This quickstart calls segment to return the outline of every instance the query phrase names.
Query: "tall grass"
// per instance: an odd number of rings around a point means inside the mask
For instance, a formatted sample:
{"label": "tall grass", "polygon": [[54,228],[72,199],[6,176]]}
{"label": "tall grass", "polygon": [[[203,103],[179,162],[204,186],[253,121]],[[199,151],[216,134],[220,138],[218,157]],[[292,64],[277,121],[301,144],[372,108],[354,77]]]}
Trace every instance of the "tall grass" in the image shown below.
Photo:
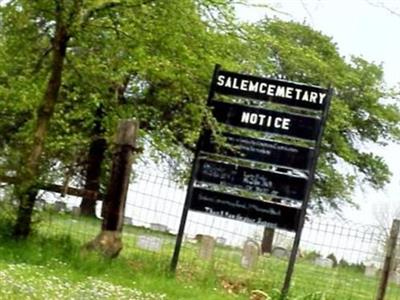
{"label": "tall grass", "polygon": [[[186,243],[182,249],[176,277],[171,277],[168,270],[175,239],[172,235],[132,226],[124,226],[124,248],[118,259],[108,260],[93,252],[82,251],[82,246],[99,232],[100,221],[93,218],[72,219],[70,215],[53,213],[55,211],[44,211],[35,218],[39,221],[34,227],[33,235],[27,241],[14,241],[10,233],[13,221],[9,214],[0,214],[0,280],[8,284],[0,284],[0,299],[27,299],[27,291],[33,291],[37,297],[32,299],[187,299],[234,299],[275,300],[280,299],[279,290],[282,284],[287,262],[273,257],[260,257],[256,270],[245,270],[240,265],[241,250],[229,247],[217,246],[213,261],[202,261],[197,257],[198,245]],[[326,269],[316,266],[309,261],[299,259],[288,300],[369,300],[375,295],[377,278],[367,278],[360,272],[347,268]],[[164,247],[160,253],[141,250],[134,246],[137,238],[141,233],[164,238]],[[400,289],[392,284],[392,294],[386,299],[397,299]],[[56,287],[49,290],[48,286]]]}
{"label": "tall grass", "polygon": [[[12,223],[10,219],[0,218],[0,299],[117,299],[202,299],[246,299],[246,297],[235,296],[228,293],[213,280],[195,280],[170,277],[168,271],[169,256],[159,257],[155,260],[153,254],[128,249],[117,259],[106,259],[94,252],[82,251],[82,241],[71,236],[68,231],[61,233],[59,228],[50,234],[45,234],[40,226],[29,239],[16,241],[10,235]],[[63,224],[65,218],[61,217],[57,220]],[[97,220],[93,220],[94,225]]]}

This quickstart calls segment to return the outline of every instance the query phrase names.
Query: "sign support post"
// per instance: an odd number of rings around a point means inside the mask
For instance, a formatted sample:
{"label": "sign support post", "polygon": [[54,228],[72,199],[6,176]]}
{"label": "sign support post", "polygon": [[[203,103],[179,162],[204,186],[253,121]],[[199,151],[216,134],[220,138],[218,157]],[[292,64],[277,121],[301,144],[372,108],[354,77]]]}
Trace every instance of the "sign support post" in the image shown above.
{"label": "sign support post", "polygon": [[[197,143],[194,156],[194,160],[188,185],[188,188],[186,196],[182,213],[181,220],[177,235],[173,256],[171,260],[170,269],[171,274],[175,274],[179,258],[180,251],[184,233],[185,226],[193,192],[193,186],[195,179],[195,175],[198,171],[199,165],[199,158],[198,158],[203,138],[203,127],[199,139]],[[218,72],[221,66],[217,64],[215,66],[210,89],[207,101],[207,108],[211,101],[214,96],[215,90],[215,84]]]}
{"label": "sign support post", "polygon": [[333,94],[333,90],[334,89],[330,88],[327,97],[326,101],[327,101],[322,117],[321,127],[318,136],[316,146],[310,171],[310,175],[307,186],[305,198],[303,202],[301,207],[299,225],[297,230],[295,236],[291,253],[288,264],[287,271],[285,277],[283,286],[281,290],[281,300],[283,300],[287,297],[289,290],[296,260],[302,233],[303,228],[305,221],[306,212],[310,197],[315,176],[318,158],[319,157],[322,140],[323,135],[325,127],[331,100]]}
{"label": "sign support post", "polygon": [[[260,77],[221,70],[220,66],[216,64],[207,101],[207,107],[213,107],[213,116],[218,123],[224,124],[222,135],[226,138],[226,143],[233,148],[219,149],[216,141],[212,139],[212,133],[203,126],[196,148],[192,169],[170,268],[171,275],[176,272],[186,222],[189,210],[237,220],[296,232],[284,282],[281,291],[281,300],[287,299],[293,273],[313,183],[333,90],[291,81]],[[251,103],[244,102],[242,98],[252,99],[256,101],[273,102],[278,104],[278,108],[270,109]],[[260,200],[260,194],[276,197],[278,201]],[[269,164],[268,166],[248,165],[253,161]],[[266,133],[264,137],[249,135],[256,131]],[[285,110],[284,105],[292,107],[299,113]],[[215,94],[233,97],[214,99]],[[309,146],[299,145],[299,139],[308,142]],[[239,193],[241,190],[249,192],[246,197]],[[296,139],[287,142],[287,137]],[[229,186],[239,190],[228,190]],[[234,163],[228,158],[235,158]],[[195,186],[195,182],[201,183]]]}

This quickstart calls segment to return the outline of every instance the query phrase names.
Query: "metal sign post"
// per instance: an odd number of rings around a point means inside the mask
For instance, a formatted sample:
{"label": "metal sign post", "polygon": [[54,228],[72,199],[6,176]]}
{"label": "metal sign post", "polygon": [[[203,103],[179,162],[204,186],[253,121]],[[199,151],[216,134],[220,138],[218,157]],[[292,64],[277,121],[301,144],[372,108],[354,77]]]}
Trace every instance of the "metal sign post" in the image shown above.
{"label": "metal sign post", "polygon": [[310,197],[315,176],[316,168],[321,146],[322,139],[325,127],[331,100],[333,93],[333,89],[329,89],[329,92],[327,98],[327,104],[325,107],[322,118],[321,126],[317,140],[316,147],[315,149],[310,172],[310,177],[307,186],[306,194],[305,199],[302,205],[299,226],[296,233],[291,253],[289,260],[286,274],[283,286],[281,292],[281,299],[285,299],[288,294],[296,260],[302,232],[305,220],[306,212]]}

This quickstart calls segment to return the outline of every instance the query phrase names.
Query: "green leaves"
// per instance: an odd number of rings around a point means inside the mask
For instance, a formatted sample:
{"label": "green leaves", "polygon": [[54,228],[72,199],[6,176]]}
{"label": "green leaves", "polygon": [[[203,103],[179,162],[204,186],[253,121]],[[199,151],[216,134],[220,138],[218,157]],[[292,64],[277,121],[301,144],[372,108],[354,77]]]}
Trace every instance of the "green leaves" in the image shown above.
{"label": "green leaves", "polygon": [[[362,149],[361,145],[399,140],[400,113],[395,103],[399,91],[384,88],[382,67],[358,57],[343,59],[331,38],[302,24],[277,20],[265,20],[255,24],[244,24],[235,19],[231,0],[189,0],[149,1],[139,0],[99,0],[81,1],[66,1],[61,8],[70,36],[63,73],[62,87],[46,143],[44,158],[50,162],[58,161],[65,165],[74,165],[77,156],[85,157],[94,127],[99,125],[107,139],[111,140],[118,118],[135,118],[140,119],[143,135],[155,150],[179,161],[187,161],[187,149],[193,149],[203,120],[215,131],[219,131],[205,104],[214,64],[219,63],[224,69],[264,76],[280,74],[292,80],[334,88],[335,93],[323,142],[323,151],[318,169],[314,203],[316,209],[338,208],[344,198],[348,202],[357,177],[380,189],[390,179],[390,172],[382,159]],[[44,0],[37,1],[17,0],[0,8],[1,27],[0,42],[0,129],[2,136],[0,147],[5,158],[0,164],[7,164],[6,169],[18,164],[26,145],[30,144],[35,112],[43,95],[51,61],[50,56],[54,31],[54,1]],[[44,164],[43,173],[58,173],[48,164]]]}
{"label": "green leaves", "polygon": [[[314,209],[320,211],[333,208],[339,209],[341,203],[347,202],[351,204],[351,194],[356,184],[355,177],[359,184],[367,183],[374,188],[379,189],[389,182],[391,174],[383,159],[365,150],[369,143],[385,144],[389,141],[398,141],[399,135],[400,114],[397,106],[393,104],[397,95],[384,87],[382,66],[367,61],[359,57],[352,57],[349,61],[341,56],[336,46],[329,37],[304,25],[276,20],[265,20],[254,26],[252,39],[257,41],[267,49],[265,59],[274,65],[276,72],[285,75],[288,79],[327,87],[332,86],[335,90],[323,141],[322,152],[317,172],[317,182],[313,197]],[[262,61],[259,66],[263,72],[267,73],[270,69],[264,66]]]}

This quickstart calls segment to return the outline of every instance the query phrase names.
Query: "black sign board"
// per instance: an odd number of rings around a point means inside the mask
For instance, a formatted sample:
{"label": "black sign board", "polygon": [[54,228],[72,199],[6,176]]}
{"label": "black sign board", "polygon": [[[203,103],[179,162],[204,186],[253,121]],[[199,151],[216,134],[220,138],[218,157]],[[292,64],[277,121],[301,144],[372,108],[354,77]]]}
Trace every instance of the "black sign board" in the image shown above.
{"label": "black sign board", "polygon": [[213,114],[217,121],[230,125],[250,129],[293,137],[311,140],[316,140],[320,126],[321,120],[317,118],[287,113],[242,105],[222,102],[214,101],[210,104],[214,107]]}
{"label": "black sign board", "polygon": [[219,192],[207,190],[201,188],[195,187],[193,191],[192,199],[190,209],[201,212],[205,212],[214,215],[247,222],[273,228],[279,228],[291,231],[295,231],[297,228],[299,220],[299,209],[274,203],[256,200]]}
{"label": "black sign board", "polygon": [[[289,81],[258,77],[221,70],[219,64],[215,68],[207,103],[213,110],[213,115],[218,122],[231,126],[307,140],[315,143],[311,149],[294,145],[255,138],[224,132],[228,144],[239,151],[217,147],[204,130],[201,138],[198,142],[173,256],[171,262],[171,270],[176,270],[180,250],[189,209],[270,227],[296,231],[282,294],[286,297],[297,253],[312,185],[314,180],[316,165],[333,90]],[[314,110],[318,117],[308,116],[301,113],[284,112],[284,109],[264,109],[252,103],[246,106],[242,98],[247,98],[290,106],[292,112],[297,108]],[[290,205],[254,199],[254,196],[245,197],[229,194],[234,188],[269,195],[273,198],[289,199],[299,201],[302,208],[297,208],[295,203],[289,201]],[[269,170],[244,167],[245,161],[240,159],[240,165],[228,162],[229,156],[262,162],[287,168],[288,173],[278,172],[274,169]],[[290,168],[306,170],[304,177],[295,176],[288,172]],[[229,103],[216,100],[216,94],[232,96]],[[219,158],[225,162],[211,160],[205,157],[210,153],[222,154]],[[211,185],[217,185],[218,192],[203,188],[207,183]],[[203,184],[201,188],[195,186],[196,181]]]}
{"label": "black sign board", "polygon": [[249,168],[242,166],[225,163],[202,159],[199,160],[199,168],[195,178],[200,181],[208,183],[218,184],[245,189],[249,191],[257,192],[274,196],[280,198],[285,198],[299,201],[303,201],[306,193],[307,180],[306,178],[291,176],[291,175]]}
{"label": "black sign board", "polygon": [[256,99],[265,101],[269,101],[297,107],[318,110],[323,110],[327,101],[328,90],[313,86],[281,80],[265,78],[230,72],[220,70],[217,76],[215,86],[215,91],[218,93]]}
{"label": "black sign board", "polygon": [[[200,150],[205,152],[221,154],[226,156],[235,157],[287,167],[305,170],[310,170],[312,158],[314,151],[314,149],[272,141],[259,139],[243,136],[228,133],[224,133],[223,136],[226,139],[227,147],[219,146],[214,142],[210,132],[206,132],[202,142],[200,146]],[[228,147],[234,148],[235,149],[229,149]]]}

